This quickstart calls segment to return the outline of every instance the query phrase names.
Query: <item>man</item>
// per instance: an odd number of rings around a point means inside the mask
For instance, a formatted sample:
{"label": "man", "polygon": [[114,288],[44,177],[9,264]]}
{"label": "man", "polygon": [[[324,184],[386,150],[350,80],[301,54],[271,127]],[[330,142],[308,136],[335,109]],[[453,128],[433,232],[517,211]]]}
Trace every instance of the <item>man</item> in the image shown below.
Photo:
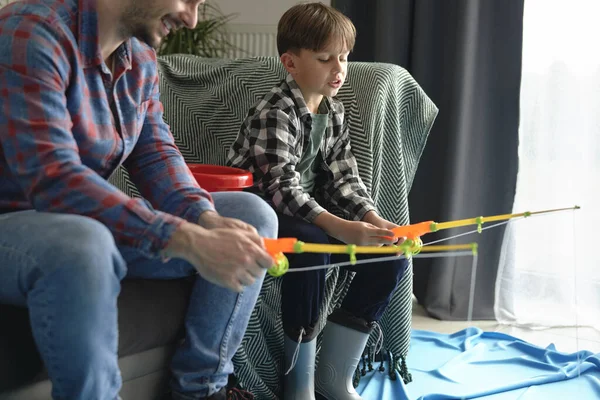
{"label": "man", "polygon": [[[260,198],[246,193],[208,193],[200,188],[189,171],[162,117],[155,50],[163,37],[172,29],[196,26],[199,0],[33,0],[11,4],[0,11],[0,254],[0,302],[29,307],[34,337],[53,384],[52,394],[55,399],[117,400],[121,382],[117,361],[117,296],[124,276],[166,279],[198,274],[186,318],[186,339],[172,361],[172,390],[174,399],[223,398],[228,374],[232,372],[232,358],[239,345],[271,259],[265,251],[261,237],[274,237],[277,232],[277,217]],[[120,164],[124,164],[146,200],[130,198],[106,181]]]}

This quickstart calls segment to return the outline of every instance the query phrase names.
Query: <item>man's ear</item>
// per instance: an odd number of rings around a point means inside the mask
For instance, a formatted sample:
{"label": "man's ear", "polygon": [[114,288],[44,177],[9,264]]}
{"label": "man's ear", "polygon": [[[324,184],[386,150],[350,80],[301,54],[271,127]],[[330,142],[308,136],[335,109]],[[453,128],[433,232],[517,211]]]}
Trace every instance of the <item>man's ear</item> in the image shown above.
{"label": "man's ear", "polygon": [[291,74],[294,75],[296,71],[295,56],[290,51],[283,53],[280,58],[281,61],[286,70]]}

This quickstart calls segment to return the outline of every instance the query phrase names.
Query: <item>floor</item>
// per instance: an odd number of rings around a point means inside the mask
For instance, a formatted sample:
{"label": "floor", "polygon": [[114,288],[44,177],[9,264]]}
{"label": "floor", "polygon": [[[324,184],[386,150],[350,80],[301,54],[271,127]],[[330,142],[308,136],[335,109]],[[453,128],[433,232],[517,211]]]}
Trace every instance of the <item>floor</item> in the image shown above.
{"label": "floor", "polygon": [[557,351],[568,353],[584,350],[590,351],[594,353],[600,353],[600,331],[592,328],[555,328],[543,330],[536,330],[499,324],[495,321],[442,321],[428,316],[425,310],[415,302],[413,304],[413,329],[427,330],[442,333],[454,333],[470,326],[474,326],[486,331],[495,331],[507,334],[518,338],[541,347],[546,347],[553,342]]}

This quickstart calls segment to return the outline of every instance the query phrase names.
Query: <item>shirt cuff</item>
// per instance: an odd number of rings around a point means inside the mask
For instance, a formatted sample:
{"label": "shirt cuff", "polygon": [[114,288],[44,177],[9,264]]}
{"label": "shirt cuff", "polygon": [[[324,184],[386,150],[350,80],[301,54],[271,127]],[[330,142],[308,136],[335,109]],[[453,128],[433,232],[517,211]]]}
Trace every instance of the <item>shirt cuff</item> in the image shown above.
{"label": "shirt cuff", "polygon": [[142,254],[149,258],[160,258],[162,250],[167,246],[173,234],[185,220],[181,218],[162,212],[157,212],[157,217],[147,229],[139,240],[136,247]]}
{"label": "shirt cuff", "polygon": [[215,211],[214,204],[210,200],[206,199],[201,200],[192,202],[187,209],[181,217],[187,221],[191,223],[197,224],[199,220],[201,214],[207,211]]}
{"label": "shirt cuff", "polygon": [[304,215],[302,215],[302,218],[306,221],[310,223],[313,223],[317,216],[326,211],[326,209],[321,206],[316,202],[310,202],[312,203],[308,212]]}
{"label": "shirt cuff", "polygon": [[361,221],[367,212],[372,211],[377,211],[375,205],[369,202],[365,203],[360,205],[360,207],[357,211],[354,216],[354,220],[359,221]]}

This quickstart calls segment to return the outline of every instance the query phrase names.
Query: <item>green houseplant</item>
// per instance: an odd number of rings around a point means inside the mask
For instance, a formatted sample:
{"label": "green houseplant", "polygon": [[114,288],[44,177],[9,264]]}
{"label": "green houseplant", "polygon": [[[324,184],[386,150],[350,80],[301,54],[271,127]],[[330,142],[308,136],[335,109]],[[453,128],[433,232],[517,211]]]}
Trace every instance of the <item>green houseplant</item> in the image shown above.
{"label": "green houseplant", "polygon": [[228,40],[226,27],[227,23],[233,19],[238,15],[234,14],[224,15],[216,5],[209,1],[200,5],[198,22],[195,28],[191,29],[185,27],[172,32],[164,38],[158,50],[158,55],[181,54],[189,54],[202,57],[215,58],[223,57],[236,46]]}

